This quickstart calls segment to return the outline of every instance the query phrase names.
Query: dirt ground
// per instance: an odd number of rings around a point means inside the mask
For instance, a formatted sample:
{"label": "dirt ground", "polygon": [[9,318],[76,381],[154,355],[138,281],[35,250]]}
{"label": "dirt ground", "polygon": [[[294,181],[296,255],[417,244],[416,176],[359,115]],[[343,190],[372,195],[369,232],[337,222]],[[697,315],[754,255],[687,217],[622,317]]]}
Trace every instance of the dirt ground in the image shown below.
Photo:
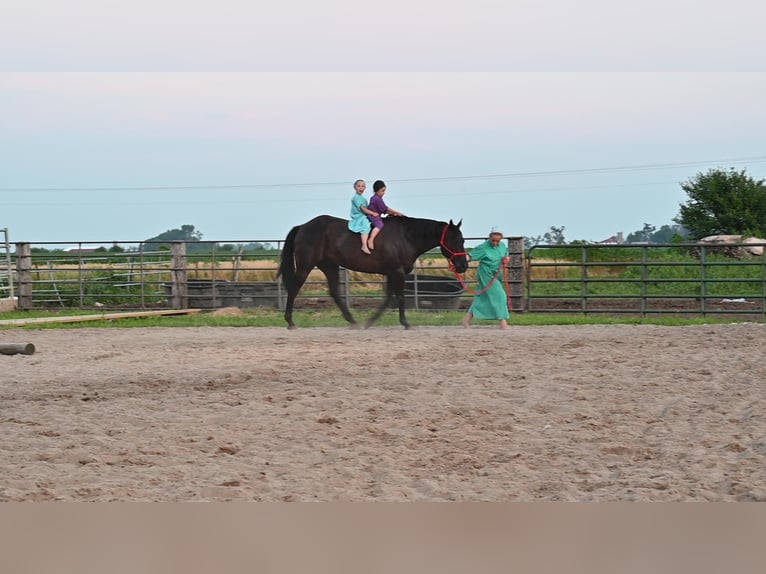
{"label": "dirt ground", "polygon": [[35,355],[0,356],[0,500],[7,501],[656,501],[766,501],[766,363],[763,359],[766,324],[740,324],[672,327],[645,325],[551,326],[513,327],[505,332],[490,324],[471,327],[422,327],[406,331],[398,327],[341,328],[181,328],[3,331],[2,343],[34,343]]}

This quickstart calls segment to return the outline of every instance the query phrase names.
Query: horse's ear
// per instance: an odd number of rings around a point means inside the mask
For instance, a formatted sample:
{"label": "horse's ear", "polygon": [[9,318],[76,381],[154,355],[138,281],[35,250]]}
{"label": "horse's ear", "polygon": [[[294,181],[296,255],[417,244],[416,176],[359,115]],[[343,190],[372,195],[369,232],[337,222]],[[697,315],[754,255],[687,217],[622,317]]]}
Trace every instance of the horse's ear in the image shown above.
{"label": "horse's ear", "polygon": [[462,217],[459,222],[457,224],[453,223],[452,219],[451,218],[449,223],[451,227],[452,226],[453,226],[459,229],[461,227],[462,223]]}

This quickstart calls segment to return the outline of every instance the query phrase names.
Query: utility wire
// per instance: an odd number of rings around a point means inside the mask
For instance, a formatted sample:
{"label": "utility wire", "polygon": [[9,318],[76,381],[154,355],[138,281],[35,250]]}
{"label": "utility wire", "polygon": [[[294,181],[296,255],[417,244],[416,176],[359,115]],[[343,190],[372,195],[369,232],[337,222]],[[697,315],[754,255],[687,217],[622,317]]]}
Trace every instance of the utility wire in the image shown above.
{"label": "utility wire", "polygon": [[[436,183],[534,177],[599,174],[670,169],[696,166],[766,162],[766,155],[736,158],[688,162],[663,163],[566,170],[551,170],[495,174],[398,179],[388,179],[388,183]],[[0,187],[0,192],[85,192],[98,191],[102,192],[149,191],[174,191],[209,190],[266,189],[348,185],[350,181],[334,182],[299,182],[291,183],[220,185],[162,186],[89,187]]]}
{"label": "utility wire", "polygon": [[[590,191],[596,192],[611,191],[627,188],[677,185],[674,180],[664,182],[649,182],[622,184],[612,184],[584,186],[552,187],[547,188],[482,191],[468,191],[421,193],[417,193],[417,199],[440,197],[500,196],[506,195],[536,193]],[[132,201],[125,201],[105,199],[103,201],[91,200],[79,202],[41,199],[25,201],[3,201],[3,206],[22,205],[35,205],[43,208],[57,206],[84,206],[103,205],[118,206],[141,205],[172,205],[177,204],[177,200],[167,200],[159,199]],[[308,198],[285,197],[241,199],[215,199],[216,205],[234,205],[276,203],[318,203],[325,204],[336,201],[347,201],[338,197],[322,197],[314,195]],[[182,205],[210,205],[210,199],[201,199],[197,200],[185,199]],[[401,194],[402,199],[407,198],[407,194]]]}

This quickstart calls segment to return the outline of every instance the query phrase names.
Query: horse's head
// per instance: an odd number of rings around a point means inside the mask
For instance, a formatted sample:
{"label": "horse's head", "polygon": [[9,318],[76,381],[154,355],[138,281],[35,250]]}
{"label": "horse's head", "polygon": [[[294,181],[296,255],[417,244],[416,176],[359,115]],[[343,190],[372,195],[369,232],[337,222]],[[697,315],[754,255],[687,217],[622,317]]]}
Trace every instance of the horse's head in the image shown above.
{"label": "horse's head", "polygon": [[444,227],[441,235],[440,246],[443,256],[450,261],[450,266],[454,268],[458,273],[462,273],[466,271],[468,267],[468,263],[464,246],[464,239],[460,229],[462,220],[455,224],[450,220]]}

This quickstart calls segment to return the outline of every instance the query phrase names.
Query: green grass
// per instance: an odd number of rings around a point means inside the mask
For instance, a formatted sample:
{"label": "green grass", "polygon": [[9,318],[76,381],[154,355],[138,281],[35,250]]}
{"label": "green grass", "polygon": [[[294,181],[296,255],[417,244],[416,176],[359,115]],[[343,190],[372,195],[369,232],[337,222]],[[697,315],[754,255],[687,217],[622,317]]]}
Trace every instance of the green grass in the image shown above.
{"label": "green grass", "polygon": [[[0,330],[37,329],[118,328],[153,327],[287,327],[281,311],[270,309],[243,310],[242,315],[230,316],[221,316],[210,313],[174,316],[160,316],[111,320],[86,321],[77,323],[59,323],[37,324],[20,327],[10,326],[0,326]],[[702,317],[698,318],[658,317],[645,318],[635,317],[584,316],[576,314],[558,314],[512,313],[509,321],[509,325],[580,325],[603,324],[648,324],[672,326],[733,323],[745,321],[743,319]],[[296,311],[293,317],[298,328],[324,327],[343,327],[348,325],[336,309],[313,311]],[[407,312],[407,317],[412,326],[460,326],[464,311],[447,311],[441,312],[412,310]],[[79,314],[96,314],[87,311],[71,312],[16,311],[8,313],[0,313],[0,319],[71,316]],[[375,326],[399,326],[397,311],[386,311]],[[361,324],[372,314],[371,310],[353,312],[355,317]],[[474,325],[496,325],[497,321],[474,320]]]}

